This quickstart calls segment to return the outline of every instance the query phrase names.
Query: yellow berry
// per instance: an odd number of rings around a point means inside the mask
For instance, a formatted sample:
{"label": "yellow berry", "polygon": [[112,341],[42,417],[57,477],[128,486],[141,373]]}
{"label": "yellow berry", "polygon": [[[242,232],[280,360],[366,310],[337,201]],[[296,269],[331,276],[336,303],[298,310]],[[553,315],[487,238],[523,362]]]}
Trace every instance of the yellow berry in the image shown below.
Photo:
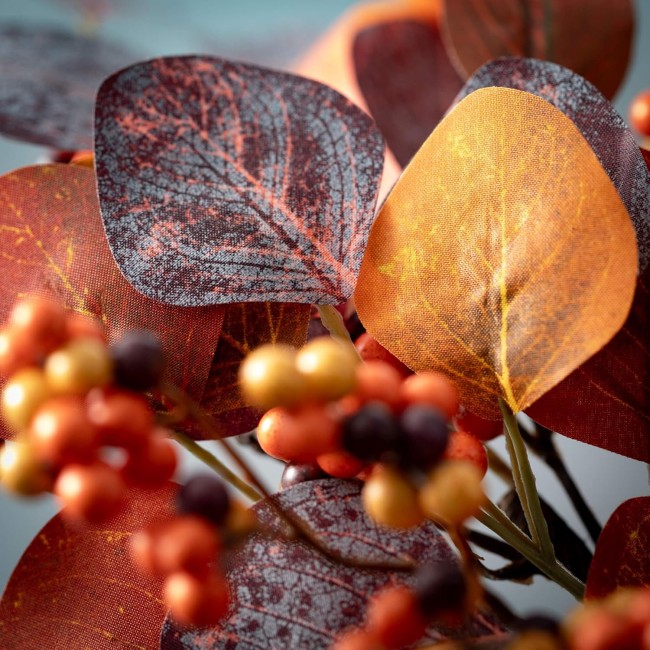
{"label": "yellow berry", "polygon": [[80,338],[72,341],[62,348],[49,355],[45,363],[45,373],[48,383],[53,391],[58,394],[84,394],[92,388],[104,386],[110,383],[112,376],[112,364],[107,347],[102,341],[96,338]]}
{"label": "yellow berry", "polygon": [[0,479],[7,490],[22,496],[35,496],[51,490],[53,485],[53,478],[46,465],[37,460],[29,444],[23,441],[7,444],[0,450]]}
{"label": "yellow berry", "polygon": [[473,464],[461,461],[449,461],[438,466],[430,473],[424,485],[420,488],[419,495],[420,506],[427,516],[435,520],[454,525],[462,522],[478,513],[485,500],[485,496],[481,484],[482,475],[480,470]]}
{"label": "yellow berry", "polygon": [[356,386],[356,368],[360,358],[352,345],[348,345],[330,337],[324,336],[312,340],[299,350],[296,359],[296,365],[300,374],[304,377],[309,398],[324,401],[333,401],[353,391]]}
{"label": "yellow berry", "polygon": [[364,485],[362,492],[362,502],[367,513],[377,523],[394,528],[410,528],[423,522],[424,516],[418,502],[416,491],[406,478],[393,469],[383,465],[377,467]]}
{"label": "yellow berry", "polygon": [[15,373],[5,386],[2,392],[2,415],[7,425],[15,432],[19,432],[27,428],[32,416],[41,404],[52,395],[43,372],[39,368],[29,367]]}
{"label": "yellow berry", "polygon": [[299,404],[304,398],[304,383],[295,365],[296,353],[295,349],[284,345],[267,344],[258,348],[248,355],[242,363],[239,372],[240,387],[244,397],[249,404],[264,410],[268,410],[277,406],[290,407]]}

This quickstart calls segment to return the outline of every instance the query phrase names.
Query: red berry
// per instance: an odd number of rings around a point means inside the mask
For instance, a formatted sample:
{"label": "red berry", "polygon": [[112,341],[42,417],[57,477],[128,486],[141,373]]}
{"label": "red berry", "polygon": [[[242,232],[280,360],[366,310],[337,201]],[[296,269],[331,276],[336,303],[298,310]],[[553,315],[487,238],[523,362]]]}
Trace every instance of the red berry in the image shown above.
{"label": "red berry", "polygon": [[472,413],[461,407],[461,408],[454,418],[454,422],[457,428],[473,435],[481,441],[488,441],[502,434],[504,430],[503,420],[488,420],[480,417]]}
{"label": "red berry", "polygon": [[435,372],[425,372],[405,378],[401,387],[401,397],[406,405],[415,404],[427,404],[438,409],[450,420],[457,412],[459,407],[459,398],[457,389],[454,383],[444,374]]}
{"label": "red berry", "polygon": [[390,648],[400,648],[410,645],[422,637],[426,630],[427,622],[420,609],[417,598],[413,590],[404,586],[398,586],[381,592],[370,601],[367,612],[367,629],[379,642]]}
{"label": "red berry", "polygon": [[118,473],[112,468],[102,463],[98,463],[94,465],[68,465],[60,473],[55,484],[54,492],[64,505],[63,515],[71,519],[97,523],[104,521],[117,513],[123,502],[126,492],[126,488]]}
{"label": "red berry", "polygon": [[12,310],[9,320],[11,327],[18,328],[31,340],[34,347],[45,353],[49,353],[65,342],[66,336],[65,322],[66,318],[66,312],[63,306],[49,299],[40,297],[33,297],[18,302]]}
{"label": "red berry", "polygon": [[397,408],[400,402],[400,388],[402,381],[402,376],[394,367],[386,363],[378,361],[368,361],[367,363],[359,364],[356,370],[356,379],[357,383],[355,394],[362,403],[373,401],[380,401],[393,409]]}
{"label": "red berry", "polygon": [[171,575],[166,579],[163,590],[164,600],[169,607],[173,618],[182,625],[204,627],[216,625],[223,616],[227,613],[230,601],[229,587],[225,577],[213,573],[205,579],[199,579],[192,575],[184,572],[179,572]]}
{"label": "red berry", "polygon": [[410,369],[406,366],[368,333],[364,333],[356,339],[355,344],[360,356],[363,361],[380,361],[386,363],[396,369],[402,378],[412,374]]}
{"label": "red berry", "polygon": [[338,478],[353,478],[367,466],[367,463],[357,458],[357,457],[342,450],[340,450],[318,456],[317,461],[318,465],[327,475]]}
{"label": "red berry", "polygon": [[161,433],[162,429],[153,432],[145,446],[140,449],[130,451],[125,462],[120,471],[127,484],[131,486],[154,488],[162,486],[172,478],[176,470],[178,459],[175,448],[171,441],[167,440],[165,435]]}
{"label": "red berry", "polygon": [[77,312],[71,312],[66,315],[65,324],[66,338],[70,340],[81,338],[94,338],[106,343],[107,339],[106,333],[100,321],[96,319]]}
{"label": "red berry", "polygon": [[448,444],[442,457],[446,460],[463,461],[471,463],[477,467],[481,473],[482,478],[486,474],[488,466],[487,454],[484,446],[481,441],[471,434],[464,431],[453,431],[450,436]]}
{"label": "red berry", "polygon": [[46,353],[35,346],[29,336],[23,331],[15,327],[6,327],[0,333],[0,374],[6,377],[8,377],[20,370],[29,366],[38,366],[42,361]]}
{"label": "red berry", "polygon": [[650,90],[646,90],[637,95],[632,102],[629,113],[629,117],[631,124],[636,131],[645,136],[650,136]]}

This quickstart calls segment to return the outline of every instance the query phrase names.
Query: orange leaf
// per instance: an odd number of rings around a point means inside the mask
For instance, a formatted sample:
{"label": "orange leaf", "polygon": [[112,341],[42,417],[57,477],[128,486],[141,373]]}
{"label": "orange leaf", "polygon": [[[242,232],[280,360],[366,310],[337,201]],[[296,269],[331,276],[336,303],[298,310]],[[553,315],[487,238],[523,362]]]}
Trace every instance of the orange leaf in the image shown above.
{"label": "orange leaf", "polygon": [[85,528],[74,528],[58,514],[39,533],[25,552],[11,578],[0,605],[0,646],[5,650],[21,650],[49,648],[92,648],[96,650],[123,648],[154,650],[159,647],[160,629],[167,609],[160,598],[161,581],[143,576],[131,563],[128,552],[128,542],[133,531],[172,515],[175,488],[171,485],[155,491],[134,490],[129,494],[128,505],[120,515],[100,526]]}
{"label": "orange leaf", "polygon": [[632,301],[637,271],[636,239],[631,221],[613,185],[586,141],[567,117],[542,99],[524,92],[502,88],[487,88],[471,94],[446,117],[416,155],[384,205],[372,229],[355,296],[358,312],[369,333],[411,368],[418,371],[434,369],[449,373],[458,383],[462,402],[473,412],[484,417],[495,416],[498,397],[504,399],[515,412],[524,409],[602,347],[623,325]]}

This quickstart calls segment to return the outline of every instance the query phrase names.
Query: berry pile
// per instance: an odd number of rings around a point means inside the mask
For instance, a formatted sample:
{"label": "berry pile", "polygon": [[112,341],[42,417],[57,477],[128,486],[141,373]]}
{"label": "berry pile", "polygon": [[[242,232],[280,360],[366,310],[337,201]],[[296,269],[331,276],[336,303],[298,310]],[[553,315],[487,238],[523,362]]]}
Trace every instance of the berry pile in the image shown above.
{"label": "berry pile", "polygon": [[[175,448],[167,438],[170,432],[157,426],[147,399],[138,392],[151,388],[159,381],[163,367],[163,355],[159,342],[149,333],[133,332],[109,349],[102,326],[92,319],[65,310],[62,306],[43,298],[33,298],[16,303],[6,326],[0,333],[0,373],[7,378],[1,397],[1,409],[5,425],[15,433],[15,441],[3,447],[0,462],[0,478],[5,488],[22,495],[34,495],[53,490],[64,506],[63,516],[76,520],[99,522],[115,514],[121,505],[128,487],[156,487],[165,483],[173,476],[177,463]],[[107,448],[118,448],[119,461],[107,462]]]}
{"label": "berry pile", "polygon": [[477,512],[484,500],[481,482],[487,468],[486,452],[480,440],[466,431],[453,429],[452,422],[459,410],[458,395],[454,384],[444,375],[432,372],[415,375],[405,372],[401,364],[366,335],[359,343],[369,361],[362,363],[351,347],[329,337],[315,338],[298,351],[285,346],[264,345],[248,356],[240,369],[240,384],[245,397],[253,405],[267,410],[259,422],[257,432],[260,445],[269,455],[290,462],[282,479],[282,487],[326,475],[342,478],[360,477],[366,480],[362,495],[365,509],[378,523],[399,528],[413,527],[428,517],[454,526]]}
{"label": "berry pile", "polygon": [[374,596],[369,603],[366,614],[366,622],[363,629],[357,629],[346,632],[333,645],[332,650],[389,650],[403,648],[419,640],[424,634],[428,625],[434,622],[449,624],[458,623],[464,613],[472,605],[467,603],[467,590],[463,574],[457,566],[446,564],[434,564],[421,568],[417,574],[414,588],[401,585],[384,589]]}
{"label": "berry pile", "polygon": [[202,627],[216,624],[227,612],[230,602],[228,583],[217,561],[224,547],[234,544],[257,527],[254,515],[241,504],[231,499],[222,481],[210,475],[198,475],[189,480],[179,491],[177,501],[177,517],[138,532],[132,537],[130,547],[132,559],[145,572],[164,579],[163,597],[173,617],[181,624]]}

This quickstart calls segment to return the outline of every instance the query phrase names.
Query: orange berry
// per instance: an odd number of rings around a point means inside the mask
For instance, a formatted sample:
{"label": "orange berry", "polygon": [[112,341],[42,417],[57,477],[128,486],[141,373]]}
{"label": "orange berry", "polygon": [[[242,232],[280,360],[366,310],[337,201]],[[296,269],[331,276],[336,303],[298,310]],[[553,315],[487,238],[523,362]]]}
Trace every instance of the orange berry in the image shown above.
{"label": "orange berry", "polygon": [[48,383],[53,391],[60,394],[76,394],[83,395],[92,388],[108,385],[112,378],[112,362],[106,344],[96,338],[79,338],[71,341],[66,346],[55,351],[46,358],[44,370]]}
{"label": "orange berry", "polygon": [[403,382],[401,388],[401,397],[406,405],[415,404],[426,404],[434,407],[441,411],[449,420],[457,413],[459,406],[459,398],[457,389],[454,383],[444,374],[435,372],[424,372],[419,374],[407,377]]}
{"label": "orange berry", "polygon": [[454,422],[456,427],[473,435],[481,441],[488,441],[502,434],[504,430],[503,420],[488,420],[480,417],[472,413],[461,407],[461,408],[454,418]]}
{"label": "orange berry", "polygon": [[336,640],[330,650],[387,650],[386,646],[379,642],[372,633],[365,630],[352,630],[345,633]]}
{"label": "orange berry", "polygon": [[102,463],[98,463],[94,465],[80,465],[70,464],[61,471],[55,483],[54,492],[64,505],[63,515],[73,520],[81,520],[93,523],[99,523],[109,518],[118,512],[126,496],[126,486],[116,470]]}
{"label": "orange berry", "polygon": [[441,464],[430,473],[425,484],[419,490],[419,504],[428,517],[452,525],[458,524],[477,514],[486,499],[481,484],[482,476],[479,469],[473,464],[461,461],[448,461]]}
{"label": "orange berry", "polygon": [[246,401],[252,406],[266,410],[277,406],[290,407],[302,402],[305,394],[305,385],[302,377],[296,367],[296,350],[288,346],[268,344],[260,347],[249,354],[242,363],[239,370],[239,382],[242,393]]}
{"label": "orange berry", "polygon": [[630,122],[634,129],[640,134],[646,136],[650,136],[650,90],[646,90],[637,95],[633,100],[630,106],[629,115]]}
{"label": "orange berry", "polygon": [[156,573],[160,575],[167,575],[179,571],[184,571],[200,577],[206,576],[210,569],[210,565],[217,560],[221,545],[216,527],[203,518],[191,515],[184,515],[172,520],[155,532],[152,563]]}
{"label": "orange berry", "polygon": [[158,524],[146,528],[135,531],[129,539],[129,552],[131,559],[138,569],[150,575],[158,575],[158,569],[156,564],[155,551],[157,535],[165,524]]}
{"label": "orange berry", "polygon": [[228,584],[224,577],[213,573],[206,579],[199,579],[192,575],[184,572],[179,572],[171,575],[166,579],[163,589],[163,597],[170,610],[171,616],[180,624],[190,626],[204,627],[216,625],[226,614],[230,603],[230,596]]}
{"label": "orange berry", "polygon": [[71,340],[79,338],[94,338],[107,343],[107,338],[105,330],[100,321],[96,319],[77,312],[69,312],[66,316],[65,324],[66,332],[66,339]]}
{"label": "orange berry", "polygon": [[392,468],[384,465],[378,465],[371,475],[366,481],[362,490],[362,501],[365,509],[369,516],[379,524],[394,528],[408,528],[420,524],[425,517],[418,503],[417,493],[408,480]]}
{"label": "orange berry", "polygon": [[19,432],[27,428],[35,412],[51,395],[45,376],[39,368],[27,367],[19,371],[12,376],[2,390],[1,403],[2,415],[6,424],[15,432]]}
{"label": "orange berry", "polygon": [[324,472],[330,476],[338,478],[353,478],[365,468],[368,464],[356,457],[342,450],[338,450],[330,453],[319,455],[316,460],[319,466]]}
{"label": "orange berry", "polygon": [[367,611],[367,630],[381,643],[390,648],[401,648],[415,642],[423,636],[427,627],[427,622],[420,610],[415,593],[412,589],[404,586],[398,586],[382,591],[370,600]]}
{"label": "orange berry", "polygon": [[142,395],[124,390],[106,389],[94,389],[87,395],[86,402],[88,419],[96,428],[99,433],[103,445],[122,447],[131,450],[139,450],[147,446],[154,422],[154,416],[147,400]]}
{"label": "orange berry", "polygon": [[23,496],[36,496],[53,489],[53,473],[47,465],[38,460],[27,442],[21,440],[10,445],[4,445],[0,450],[0,480],[5,489],[15,494]]}
{"label": "orange berry", "polygon": [[124,465],[120,468],[120,472],[127,485],[141,487],[153,488],[162,486],[172,478],[176,470],[178,459],[175,448],[171,441],[167,440],[165,435],[160,432],[165,430],[157,430],[148,439],[148,443],[143,448],[136,450],[131,450]]}
{"label": "orange berry", "polygon": [[397,370],[401,377],[405,377],[412,374],[411,370],[385,348],[375,339],[371,335],[366,332],[358,337],[354,343],[362,360],[368,362],[381,361],[391,366]]}
{"label": "orange berry", "polygon": [[74,153],[71,158],[69,164],[78,166],[87,167],[92,169],[94,166],[94,155],[93,151],[82,150]]}
{"label": "orange berry", "polygon": [[304,380],[308,399],[323,401],[333,401],[353,391],[356,384],[356,368],[359,363],[359,358],[353,347],[329,336],[323,336],[312,340],[299,350],[296,357],[296,367]]}
{"label": "orange berry", "polygon": [[453,431],[450,435],[448,443],[443,456],[444,460],[457,461],[465,461],[474,464],[481,473],[481,477],[485,476],[488,466],[487,454],[484,446],[481,441],[471,434],[464,431]]}
{"label": "orange berry", "polygon": [[259,443],[266,453],[274,457],[296,463],[310,463],[322,454],[339,449],[340,429],[333,416],[331,409],[324,405],[309,404],[298,410],[290,411],[279,407],[267,411],[258,424],[257,433]]}
{"label": "orange berry", "polygon": [[22,330],[15,327],[7,327],[0,331],[0,374],[6,377],[10,376],[22,369],[31,366],[38,366],[41,362],[45,354],[39,347],[35,345],[28,335]]}
{"label": "orange berry", "polygon": [[96,456],[98,441],[96,430],[87,418],[83,398],[75,396],[63,396],[52,398],[43,403],[34,415],[27,433],[30,442],[38,458],[56,465],[64,465],[68,463],[78,462],[83,463],[92,461]]}
{"label": "orange berry", "polygon": [[18,302],[12,310],[9,319],[10,326],[20,329],[32,342],[33,346],[43,352],[48,353],[55,349],[65,341],[65,324],[66,312],[63,306],[48,298],[33,297]]}
{"label": "orange berry", "polygon": [[395,410],[401,402],[400,390],[402,381],[402,377],[396,369],[389,364],[379,361],[370,361],[357,365],[356,376],[357,385],[355,392],[362,403],[373,401],[380,401]]}

